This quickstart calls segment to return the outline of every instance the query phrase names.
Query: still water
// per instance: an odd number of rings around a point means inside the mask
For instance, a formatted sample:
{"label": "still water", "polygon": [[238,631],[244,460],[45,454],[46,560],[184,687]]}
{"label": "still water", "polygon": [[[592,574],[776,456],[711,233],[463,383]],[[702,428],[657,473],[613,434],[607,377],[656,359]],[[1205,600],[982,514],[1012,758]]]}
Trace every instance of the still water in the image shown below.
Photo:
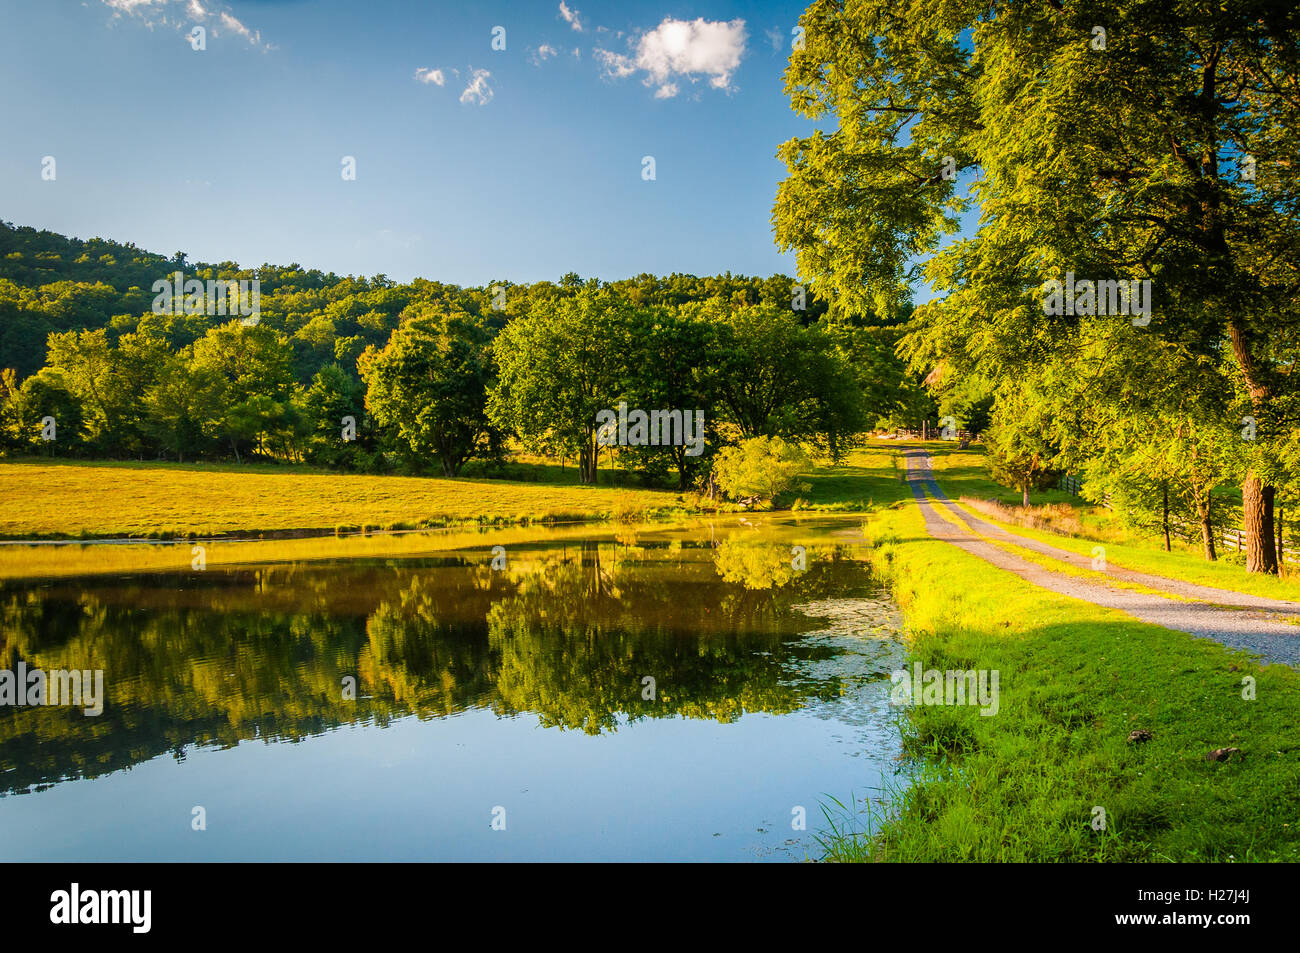
{"label": "still water", "polygon": [[409,538],[401,555],[249,563],[205,569],[18,581],[0,584],[0,669],[102,669],[107,699],[98,718],[70,708],[0,706],[0,857],[4,860],[815,860],[826,808],[842,823],[863,825],[833,804],[880,796],[881,783],[894,784],[899,743],[887,676],[903,664],[896,612],[871,574],[857,522],[824,518],[721,521],[657,527],[517,531],[495,556],[491,531],[473,545],[412,554]]}

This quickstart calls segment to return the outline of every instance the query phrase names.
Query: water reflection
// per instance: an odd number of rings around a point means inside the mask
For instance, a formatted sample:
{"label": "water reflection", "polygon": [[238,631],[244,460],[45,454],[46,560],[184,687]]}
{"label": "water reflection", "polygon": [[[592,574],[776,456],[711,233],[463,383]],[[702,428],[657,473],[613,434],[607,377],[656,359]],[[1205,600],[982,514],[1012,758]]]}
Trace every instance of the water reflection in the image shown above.
{"label": "water reflection", "polygon": [[[494,569],[488,550],[419,558],[346,560],[0,585],[0,668],[103,668],[108,698],[103,715],[90,719],[71,709],[0,708],[0,791],[9,794],[41,789],[66,779],[99,777],[170,752],[179,761],[195,746],[231,747],[249,739],[296,741],[346,725],[386,726],[401,718],[439,719],[477,708],[505,717],[535,716],[539,724],[598,735],[644,719],[686,718],[731,723],[747,713],[784,714],[841,696],[849,683],[886,675],[889,651],[856,648],[854,666],[831,664],[846,653],[845,632],[813,638],[803,635],[873,590],[859,550],[849,544],[806,545],[807,570],[794,570],[789,543],[759,542],[749,536],[625,531],[581,541],[510,547],[504,569]],[[356,679],[356,699],[343,697],[348,677]],[[645,693],[645,677],[654,678],[654,697]]]}

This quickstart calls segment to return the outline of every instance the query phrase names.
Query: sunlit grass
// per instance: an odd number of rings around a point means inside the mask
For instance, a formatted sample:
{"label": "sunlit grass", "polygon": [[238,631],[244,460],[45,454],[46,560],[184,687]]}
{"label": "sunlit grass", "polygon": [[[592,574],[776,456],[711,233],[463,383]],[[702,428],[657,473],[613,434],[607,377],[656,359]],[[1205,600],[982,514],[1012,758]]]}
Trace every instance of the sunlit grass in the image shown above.
{"label": "sunlit grass", "polygon": [[[1241,593],[1272,598],[1300,601],[1300,575],[1293,573],[1285,577],[1247,572],[1243,566],[1230,562],[1210,562],[1188,547],[1181,547],[1169,553],[1156,547],[1154,541],[1138,542],[1120,542],[1102,538],[1107,564],[1113,566]],[[959,503],[966,510],[1013,533],[1083,555],[1090,555],[1096,540],[1054,534],[999,519],[985,508]]]}
{"label": "sunlit grass", "polygon": [[893,445],[871,442],[865,447],[848,454],[842,464],[837,466],[820,466],[804,479],[812,489],[800,495],[810,509],[866,510],[910,497],[910,491],[904,480],[904,475],[897,451]]}
{"label": "sunlit grass", "polygon": [[[875,565],[886,574],[904,615],[911,658],[927,668],[1000,671],[999,714],[984,718],[974,706],[908,707],[903,752],[925,764],[913,784],[890,798],[888,817],[875,813],[873,837],[841,825],[824,835],[828,859],[923,861],[1227,861],[1300,859],[1300,747],[1293,734],[1300,717],[1300,673],[1283,665],[1262,665],[1214,642],[1135,621],[1123,614],[1045,591],[927,534],[918,508],[904,505],[870,517],[865,529],[875,545]],[[1231,745],[1243,750],[1242,761],[1206,762],[1207,750]],[[1127,735],[1137,727],[1152,731],[1152,741],[1130,745]],[[1256,699],[1242,699],[1243,676],[1256,679]],[[1092,827],[1097,806],[1106,810],[1106,830]]]}
{"label": "sunlit grass", "polygon": [[330,530],[340,527],[410,528],[444,525],[471,520],[505,523],[611,518],[620,513],[686,509],[680,494],[663,490],[488,480],[355,475],[263,467],[73,464],[0,464],[0,536],[10,538],[135,536],[159,538],[293,530]]}

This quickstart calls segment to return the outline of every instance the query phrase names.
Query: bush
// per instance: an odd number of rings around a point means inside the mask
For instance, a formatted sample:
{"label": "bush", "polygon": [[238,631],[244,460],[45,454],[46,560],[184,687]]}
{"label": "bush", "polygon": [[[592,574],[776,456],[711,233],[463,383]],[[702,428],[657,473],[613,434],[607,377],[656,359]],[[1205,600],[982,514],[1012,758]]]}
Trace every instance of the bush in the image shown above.
{"label": "bush", "polygon": [[[809,460],[800,448],[777,437],[756,437],[742,441],[739,445],[723,448],[714,465],[714,473],[718,486],[733,500],[756,498],[760,500],[773,500],[782,493],[795,487],[799,475],[810,466]],[[807,485],[801,485],[800,489],[807,490]]]}

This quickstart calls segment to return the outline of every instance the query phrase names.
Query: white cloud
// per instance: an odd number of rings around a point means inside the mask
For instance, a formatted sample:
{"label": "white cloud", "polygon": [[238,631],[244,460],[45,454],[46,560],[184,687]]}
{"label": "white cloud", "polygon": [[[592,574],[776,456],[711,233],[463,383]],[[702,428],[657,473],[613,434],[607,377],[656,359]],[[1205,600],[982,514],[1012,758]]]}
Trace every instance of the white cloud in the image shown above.
{"label": "white cloud", "polygon": [[709,84],[717,89],[732,90],[731,78],[745,52],[747,36],[744,20],[707,21],[702,18],[687,22],[666,17],[658,27],[640,36],[631,55],[624,55],[597,48],[594,52],[609,76],[619,78],[645,71],[644,85],[657,87],[656,98],[671,98],[679,92],[679,85],[672,79],[680,77],[695,83],[701,77],[708,77]]}
{"label": "white cloud", "polygon": [[[214,36],[219,36],[225,31],[238,35],[254,46],[266,49],[273,48],[263,42],[259,31],[251,29],[226,9],[220,9],[213,5],[207,5],[201,0],[101,0],[117,16],[127,14],[136,17],[150,27],[157,25],[175,26],[187,32],[194,26],[196,21],[208,24]],[[177,16],[168,16],[169,9],[175,9]]]}
{"label": "white cloud", "polygon": [[583,28],[578,11],[569,9],[565,3],[561,0],[558,8],[561,15],[571,26],[574,31],[583,32]]}
{"label": "white cloud", "polygon": [[224,11],[220,13],[220,21],[223,26],[232,31],[248,39],[252,42],[256,42],[255,34],[251,31],[240,21],[228,13]]}
{"label": "white cloud", "polygon": [[781,51],[784,42],[784,38],[781,32],[778,28],[773,27],[764,32],[775,51]]}
{"label": "white cloud", "polygon": [[106,5],[116,10],[131,13],[136,12],[142,8],[154,6],[160,7],[166,4],[169,0],[104,0]]}
{"label": "white cloud", "polygon": [[546,59],[556,56],[558,52],[555,47],[543,43],[530,57],[532,62],[536,65],[540,66]]}
{"label": "white cloud", "polygon": [[460,97],[460,103],[467,104],[485,105],[493,99],[494,93],[487,81],[490,77],[490,72],[484,69],[471,69],[471,79]]}
{"label": "white cloud", "polygon": [[433,84],[440,87],[445,84],[445,75],[442,70],[425,67],[419,67],[415,72],[414,78],[418,81],[428,84]]}

